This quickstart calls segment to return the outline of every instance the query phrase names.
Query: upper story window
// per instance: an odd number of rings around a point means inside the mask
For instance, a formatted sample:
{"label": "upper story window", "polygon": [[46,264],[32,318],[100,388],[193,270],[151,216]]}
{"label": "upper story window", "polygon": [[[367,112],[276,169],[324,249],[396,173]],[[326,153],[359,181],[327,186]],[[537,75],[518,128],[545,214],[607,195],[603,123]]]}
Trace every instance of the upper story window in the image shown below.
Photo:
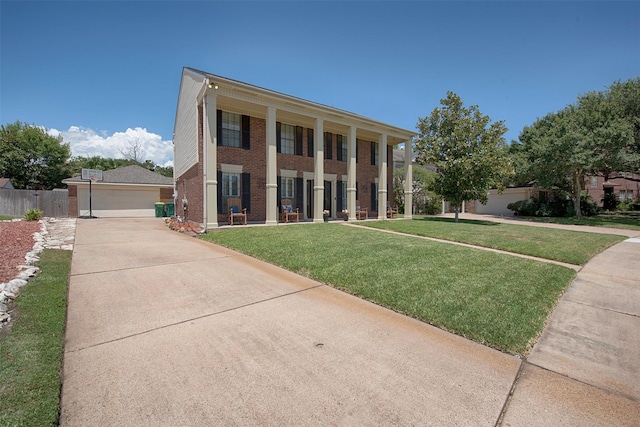
{"label": "upper story window", "polygon": [[347,161],[347,140],[346,136],[341,135],[337,135],[337,160],[342,161]]}
{"label": "upper story window", "polygon": [[379,144],[376,142],[371,141],[371,164],[374,165],[379,165]]}
{"label": "upper story window", "polygon": [[241,141],[241,116],[238,114],[222,111],[221,117],[222,121],[221,126],[222,130],[221,141],[218,142],[221,146],[240,147]]}
{"label": "upper story window", "polygon": [[281,126],[281,153],[288,154],[295,154],[295,126],[289,125],[283,123]]}

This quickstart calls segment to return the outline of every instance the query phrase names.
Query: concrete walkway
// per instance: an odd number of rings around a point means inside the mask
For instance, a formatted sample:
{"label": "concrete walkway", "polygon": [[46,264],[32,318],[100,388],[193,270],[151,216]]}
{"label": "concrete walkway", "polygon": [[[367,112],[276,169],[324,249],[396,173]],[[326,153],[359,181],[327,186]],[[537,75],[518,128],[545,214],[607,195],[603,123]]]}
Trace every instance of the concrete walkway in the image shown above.
{"label": "concrete walkway", "polygon": [[[636,425],[640,417],[640,345],[638,341],[640,243],[619,243],[586,265],[577,277],[589,272],[584,286],[573,284],[561,301],[528,363],[369,303],[313,281],[243,255],[168,230],[160,219],[78,219],[71,273],[64,364],[61,417],[62,426],[303,425],[497,425]],[[572,334],[573,343],[563,346],[568,340],[556,338]]]}

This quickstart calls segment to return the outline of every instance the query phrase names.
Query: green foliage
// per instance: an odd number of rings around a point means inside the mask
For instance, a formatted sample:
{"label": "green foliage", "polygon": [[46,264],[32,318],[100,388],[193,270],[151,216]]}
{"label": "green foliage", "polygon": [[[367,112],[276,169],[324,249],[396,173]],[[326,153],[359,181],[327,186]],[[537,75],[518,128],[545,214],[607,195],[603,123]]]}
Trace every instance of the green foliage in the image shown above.
{"label": "green foliage", "polygon": [[[420,214],[433,215],[439,213],[441,209],[442,198],[434,192],[429,189],[438,175],[419,166],[414,166],[412,169],[413,213]],[[400,212],[405,212],[404,197],[404,179],[406,171],[406,167],[394,169],[393,184],[394,205],[398,207]]]}
{"label": "green foliage", "polygon": [[27,221],[32,221],[39,220],[42,218],[43,214],[42,210],[36,209],[30,209],[26,211],[25,210],[24,217]]}
{"label": "green foliage", "polygon": [[555,113],[550,113],[530,126],[524,128],[519,137],[519,142],[513,142],[509,150],[516,169],[516,182],[521,183],[535,181],[538,186],[549,189],[556,188],[569,192],[572,196],[575,215],[580,217],[582,213],[580,197],[585,185],[584,175],[602,174],[606,179],[613,171],[631,171],[640,169],[640,120],[638,113],[640,102],[640,78],[622,83],[615,83],[609,91],[588,93],[579,97],[577,102]]}
{"label": "green foliage", "polygon": [[483,203],[487,202],[489,188],[503,189],[505,184],[513,175],[513,169],[503,136],[507,129],[502,120],[491,124],[489,116],[482,115],[477,106],[465,108],[459,96],[452,92],[447,92],[447,98],[441,100],[442,107],[434,109],[430,116],[419,119],[417,126],[420,132],[415,148],[418,162],[424,165],[433,164],[440,173],[429,188],[456,206],[461,206],[463,201],[479,200]]}
{"label": "green foliage", "polygon": [[71,176],[79,176],[83,168],[91,169],[110,170],[122,167],[136,164],[149,170],[154,171],[164,176],[173,177],[173,167],[169,166],[165,167],[159,166],[149,160],[142,163],[139,163],[130,159],[124,159],[104,158],[99,156],[85,157],[77,156],[79,157],[73,157],[69,162]]}
{"label": "green foliage", "polygon": [[0,176],[10,178],[15,188],[20,189],[28,188],[33,189],[50,189],[63,187],[62,179],[69,177],[69,168],[67,164],[70,154],[69,144],[64,144],[61,137],[49,136],[44,128],[26,124],[17,121],[12,124],[0,126]]}
{"label": "green foliage", "polygon": [[[514,211],[515,215],[521,216],[542,217],[561,217],[574,216],[575,212],[573,204],[570,200],[565,197],[554,197],[549,200],[541,200],[536,198],[532,198],[511,203],[507,205],[507,208]],[[581,197],[581,211],[584,216],[596,216],[599,212],[599,208],[584,191]]]}

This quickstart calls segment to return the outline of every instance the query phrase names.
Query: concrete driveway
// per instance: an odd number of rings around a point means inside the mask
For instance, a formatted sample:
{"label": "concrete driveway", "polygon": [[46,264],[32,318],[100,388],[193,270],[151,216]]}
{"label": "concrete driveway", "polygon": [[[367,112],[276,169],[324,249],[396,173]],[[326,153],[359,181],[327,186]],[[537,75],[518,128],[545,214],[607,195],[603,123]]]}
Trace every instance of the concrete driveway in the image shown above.
{"label": "concrete driveway", "polygon": [[100,219],[78,220],[70,281],[61,406],[61,426],[340,425],[497,425],[549,425],[562,420],[578,425],[633,425],[640,417],[640,405],[634,394],[624,395],[554,371],[541,361],[535,366],[351,296],[324,285],[229,250],[170,231],[160,219]]}

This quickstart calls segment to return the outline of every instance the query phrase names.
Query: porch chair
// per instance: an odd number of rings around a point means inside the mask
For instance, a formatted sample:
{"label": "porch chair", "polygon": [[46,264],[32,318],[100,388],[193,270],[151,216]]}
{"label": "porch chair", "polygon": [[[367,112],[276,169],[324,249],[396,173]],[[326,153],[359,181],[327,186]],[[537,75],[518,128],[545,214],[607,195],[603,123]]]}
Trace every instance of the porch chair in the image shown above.
{"label": "porch chair", "polygon": [[229,210],[229,215],[228,219],[229,225],[234,225],[234,219],[240,219],[245,226],[247,223],[247,215],[246,213],[247,209],[241,207],[241,199],[237,198],[229,198],[228,201]]}
{"label": "porch chair", "polygon": [[398,209],[397,207],[393,207],[389,205],[388,204],[386,210],[387,214],[387,218],[389,218],[393,219],[395,213],[396,217],[398,214]]}
{"label": "porch chair", "polygon": [[281,221],[285,222],[289,222],[289,218],[295,218],[295,222],[299,222],[299,208],[293,208],[292,201],[289,199],[281,199]]}
{"label": "porch chair", "polygon": [[368,208],[365,207],[363,208],[360,206],[359,201],[356,201],[356,210],[355,212],[357,221],[358,220],[367,219],[368,217]]}

